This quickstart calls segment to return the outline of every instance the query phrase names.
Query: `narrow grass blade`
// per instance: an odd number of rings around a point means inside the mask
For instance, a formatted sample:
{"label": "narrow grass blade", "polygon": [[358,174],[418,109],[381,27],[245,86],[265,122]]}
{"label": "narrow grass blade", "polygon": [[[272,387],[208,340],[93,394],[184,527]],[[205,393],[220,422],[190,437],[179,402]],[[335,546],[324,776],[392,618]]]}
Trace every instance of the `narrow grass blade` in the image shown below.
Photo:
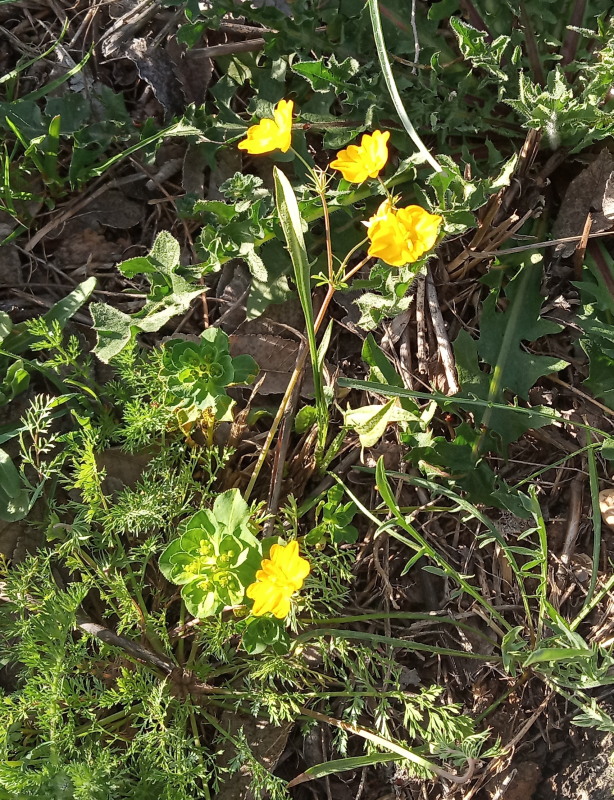
{"label": "narrow grass blade", "polygon": [[[591,497],[593,532],[592,570],[589,585],[584,603],[584,607],[589,604],[594,594],[597,582],[601,549],[602,520],[599,502],[599,484],[595,454],[594,449],[587,449],[587,459]],[[590,432],[587,432],[587,444],[590,444]]]}
{"label": "narrow grass blade", "polygon": [[334,639],[347,640],[362,640],[373,644],[378,643],[395,649],[430,653],[442,656],[448,656],[500,663],[502,659],[498,655],[469,652],[460,649],[448,648],[435,645],[430,645],[419,642],[362,631],[342,630],[331,628],[318,628],[301,633],[294,641],[295,646],[305,641],[329,636]]}
{"label": "narrow grass blade", "polygon": [[408,134],[425,160],[435,172],[441,172],[442,168],[429,152],[419,136],[407,114],[396,85],[387,52],[382,28],[378,5],[378,0],[368,0],[375,42],[382,71],[390,94],[400,119]]}
{"label": "narrow grass blade", "polygon": [[436,402],[438,406],[444,410],[459,408],[485,408],[500,409],[515,413],[533,416],[539,416],[552,422],[560,422],[566,425],[594,432],[607,439],[611,438],[610,434],[597,428],[567,419],[552,409],[540,405],[538,412],[535,408],[527,408],[456,395],[451,397],[435,392],[420,392],[376,382],[340,377],[337,382],[340,387],[350,388],[377,393],[383,396],[429,400]]}
{"label": "narrow grass blade", "polygon": [[579,658],[586,659],[590,658],[594,655],[592,650],[584,650],[576,648],[540,648],[533,651],[524,662],[523,669],[536,664],[545,662],[568,661]]}
{"label": "narrow grass blade", "polygon": [[23,101],[30,100],[28,101],[37,100],[53,92],[74,75],[80,72],[91,56],[93,51],[91,50],[85,54],[84,58],[65,73],[54,80],[44,85],[39,89],[32,92],[19,99]]}
{"label": "narrow grass blade", "polygon": [[[69,25],[69,18],[67,17],[64,22],[58,38],[53,43],[47,50],[31,59],[24,62],[0,77],[0,85],[5,83],[17,77],[20,73],[24,71],[34,64],[50,55],[60,44],[64,37]],[[11,3],[14,4],[14,0],[0,0],[0,5]]]}
{"label": "narrow grass blade", "polygon": [[288,783],[288,789],[300,784],[345,771],[361,769],[368,766],[400,760],[402,758],[400,755],[391,753],[376,753],[357,757],[340,759],[316,765],[306,770]]}
{"label": "narrow grass blade", "polygon": [[[53,306],[43,317],[49,323],[56,321],[62,326],[85,304],[96,287],[96,278],[91,277],[81,283],[68,295]],[[21,325],[16,325],[3,342],[3,348],[13,354],[23,353],[36,338],[24,330]]]}
{"label": "narrow grass blade", "polygon": [[305,319],[307,337],[313,371],[314,389],[319,424],[318,439],[321,450],[326,439],[327,427],[327,411],[323,391],[316,338],[315,323],[311,293],[311,271],[302,228],[302,220],[297,200],[289,180],[282,171],[274,166],[274,177],[277,212],[286,241],[294,269],[294,274],[299,298]]}
{"label": "narrow grass blade", "polygon": [[400,527],[407,532],[418,545],[423,548],[425,554],[437,564],[447,576],[453,580],[470,596],[486,609],[489,615],[493,617],[503,629],[509,630],[510,626],[503,616],[494,609],[492,605],[485,600],[479,591],[475,588],[430,545],[413,526],[409,524],[400,511],[390,487],[384,465],[383,456],[377,462],[375,473],[377,488],[384,502]]}
{"label": "narrow grass blade", "polygon": [[59,183],[58,158],[60,141],[61,119],[60,115],[57,115],[50,120],[48,132],[45,142],[45,149],[43,157],[43,169],[44,167],[43,180],[48,184]]}
{"label": "narrow grass blade", "polygon": [[180,121],[173,124],[142,140],[120,152],[110,158],[102,164],[89,170],[86,176],[80,176],[82,180],[89,178],[98,177],[106,172],[111,166],[135,152],[157,142],[162,140],[167,137],[176,136],[195,136],[201,142],[204,138],[202,131],[194,126],[190,125],[181,119]]}

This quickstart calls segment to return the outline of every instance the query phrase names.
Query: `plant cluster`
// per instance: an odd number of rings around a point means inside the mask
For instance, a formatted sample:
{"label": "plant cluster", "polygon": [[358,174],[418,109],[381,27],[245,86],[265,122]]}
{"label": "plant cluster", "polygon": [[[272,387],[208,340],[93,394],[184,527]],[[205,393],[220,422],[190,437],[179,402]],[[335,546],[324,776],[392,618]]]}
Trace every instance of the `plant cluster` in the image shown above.
{"label": "plant cluster", "polygon": [[[409,27],[405,0],[294,0],[289,14],[270,4],[245,4],[250,23],[261,25],[264,43],[257,59],[248,48],[227,59],[202,108],[190,108],[163,130],[151,123],[135,134],[120,98],[94,83],[89,106],[80,95],[54,94],[87,62],[25,97],[12,97],[24,64],[0,80],[7,93],[0,106],[7,134],[0,201],[15,221],[29,225],[23,200],[53,203],[134,153],[152,153],[165,137],[186,136],[212,166],[223,147],[244,159],[245,170],[223,181],[218,199],[184,195],[176,205],[200,261],[189,265],[176,234],[158,231],[147,253],[118,263],[118,274],[144,288],[144,303],[129,314],[104,301],[88,304],[97,340],[91,349],[70,321],[96,289],[89,278],[40,317],[16,324],[0,310],[0,407],[28,393],[26,411],[0,429],[0,521],[24,524],[37,539],[27,555],[10,553],[0,561],[0,662],[10,667],[0,706],[0,796],[92,800],[214,798],[225,783],[249,773],[253,795],[281,800],[299,782],[394,762],[400,775],[460,784],[471,780],[479,761],[510,752],[490,734],[489,715],[529,683],[545,704],[556,696],[575,708],[574,724],[613,732],[614,724],[594,692],[613,683],[611,643],[596,634],[595,619],[611,598],[614,580],[602,548],[599,471],[614,457],[614,440],[606,424],[533,395],[582,360],[561,353],[562,322],[548,314],[543,291],[546,272],[538,247],[547,222],[515,197],[528,171],[526,152],[537,130],[547,152],[574,154],[612,135],[612,4],[597,0],[584,23],[565,28],[552,0],[525,3],[447,0],[415,5]],[[284,395],[276,406],[258,396],[256,382],[268,365],[231,352],[230,338],[214,320],[198,335],[166,334],[230,259],[243,259],[252,275],[245,308],[248,321],[297,292],[306,332]],[[550,466],[528,466],[517,481],[507,465],[528,462],[517,444],[540,432],[548,442],[567,434],[573,444],[552,467],[567,469],[578,456],[587,479],[593,540],[587,567],[573,571],[568,548],[554,561],[541,479]],[[582,398],[604,411],[614,408],[613,258],[607,245],[590,245],[573,285],[581,310],[573,323],[587,361]],[[249,718],[282,737],[292,722],[334,728],[329,761],[309,766],[289,784],[264,768],[246,722],[237,733],[234,721]],[[440,666],[464,661],[486,674],[504,676],[506,686],[479,715],[435,684]],[[353,325],[363,337],[350,373],[330,376],[325,364],[339,339],[329,314],[345,292],[360,293]],[[162,0],[186,14],[177,39],[190,46],[237,8],[233,0],[215,0],[205,19],[202,3]],[[407,349],[430,331],[445,356],[438,382],[423,370],[419,382],[390,345],[396,335]],[[433,279],[436,250],[446,256],[447,332]],[[313,377],[313,404],[299,408],[299,383],[308,364]],[[408,321],[415,290],[432,323]],[[411,600],[414,579],[436,595],[420,607]],[[515,234],[530,243],[497,255],[497,247]],[[327,37],[313,38],[314,22],[327,25]],[[384,344],[377,327],[391,319]],[[284,454],[295,435],[293,462]]]}

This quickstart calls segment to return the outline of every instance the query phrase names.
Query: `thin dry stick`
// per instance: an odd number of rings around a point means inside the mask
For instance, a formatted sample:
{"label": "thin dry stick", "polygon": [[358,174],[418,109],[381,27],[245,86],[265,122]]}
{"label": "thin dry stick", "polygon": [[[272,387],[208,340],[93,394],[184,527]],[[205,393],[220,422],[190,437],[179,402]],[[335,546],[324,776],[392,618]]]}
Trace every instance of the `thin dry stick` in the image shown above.
{"label": "thin dry stick", "polygon": [[399,347],[399,371],[405,388],[410,390],[414,389],[413,378],[411,371],[411,336],[409,326],[406,326],[401,336]]}
{"label": "thin dry stick", "polygon": [[[546,241],[535,242],[530,244],[501,250],[484,251],[480,254],[484,257],[489,256],[495,256],[512,254],[525,251],[541,248],[553,247],[559,244],[570,242],[578,242],[584,237],[581,235],[575,235],[577,236],[563,237]],[[600,238],[614,235],[614,230],[590,233],[588,239]]]}
{"label": "thin dry stick", "polygon": [[252,51],[257,51],[263,48],[266,43],[264,38],[252,38],[245,41],[235,42],[229,42],[202,48],[195,48],[192,52],[212,58]]}
{"label": "thin dry stick", "polygon": [[287,408],[282,424],[282,428],[276,447],[268,499],[267,511],[270,516],[264,527],[264,537],[272,535],[273,531],[274,519],[277,514],[283,479],[283,471],[292,430],[292,422],[294,417],[299,396],[299,384],[297,384]]}
{"label": "thin dry stick", "polygon": [[147,663],[169,674],[177,667],[170,659],[155,653],[136,642],[121,636],[109,629],[92,621],[83,614],[78,614],[77,619],[78,627],[84,632],[98,639],[108,645],[120,648],[139,661]]}
{"label": "thin dry stick", "polygon": [[574,387],[552,374],[553,375],[546,376],[549,381],[563,387],[572,393],[580,397],[585,401],[591,403],[600,409],[605,414],[612,416],[614,416],[614,410],[606,406],[575,387]]}
{"label": "thin dry stick", "polygon": [[488,201],[484,217],[475,231],[472,240],[462,252],[451,262],[445,267],[450,274],[460,267],[464,262],[475,250],[482,241],[490,229],[490,226],[499,210],[502,200],[502,190]]}
{"label": "thin dry stick", "polygon": [[308,352],[307,346],[303,343],[299,351],[294,369],[276,415],[272,423],[264,444],[249,481],[244,497],[246,501],[248,500],[263,466],[280,423],[284,416],[286,409],[300,378],[305,365]]}
{"label": "thin dry stick", "polygon": [[571,481],[570,492],[570,497],[568,518],[566,534],[560,557],[562,564],[567,568],[575,547],[580,525],[582,508],[582,496],[584,481],[584,474],[580,473]]}
{"label": "thin dry stick", "polygon": [[[340,477],[344,477],[346,473],[350,470],[359,459],[361,452],[355,441],[347,454],[331,472]],[[317,498],[330,488],[335,485],[335,479],[328,473],[314,490],[308,496],[305,502],[311,501]]]}
{"label": "thin dry stick", "polygon": [[[118,634],[112,630],[92,621],[83,611],[78,611],[76,618],[77,625],[80,630],[98,639],[106,644],[120,648],[136,659],[155,667],[169,674],[176,669],[176,664],[170,659],[163,655],[155,653],[142,645]],[[10,602],[10,598],[4,591],[5,586],[4,582],[0,582],[0,602]],[[27,600],[35,607],[37,602],[28,595]]]}
{"label": "thin dry stick", "polygon": [[[228,42],[201,48],[195,48],[191,51],[196,53],[212,58],[244,52],[256,51],[262,49],[265,45],[267,41],[263,38],[253,38],[255,33],[260,34],[267,29],[236,25],[228,26],[224,28],[230,32],[238,32],[251,37],[247,41],[233,42]],[[315,29],[316,34],[326,31],[326,25]]]}
{"label": "thin dry stick", "polygon": [[[384,598],[387,612],[389,608],[390,603],[395,610],[400,610],[400,606],[396,602],[394,598],[394,592],[389,575],[387,553],[388,538],[389,534],[385,531],[375,538],[372,551],[374,567],[382,583],[382,594]],[[385,566],[381,563],[379,554],[380,548],[384,550],[385,562]],[[390,621],[385,619],[386,627],[385,635],[390,636]]]}
{"label": "thin dry stick", "polygon": [[[486,246],[497,246],[513,236],[525,223],[534,213],[533,209],[529,209],[519,220],[514,214],[510,219],[515,223],[506,229],[511,220],[507,220],[496,228],[486,237],[484,237]],[[456,280],[461,279],[472,269],[484,260],[486,251],[477,251],[470,253],[474,257],[470,260],[467,260],[461,267],[456,269],[456,274],[448,273]],[[498,251],[487,251],[491,254],[498,255]],[[499,241],[495,243],[494,238],[500,236]]]}
{"label": "thin dry stick", "polygon": [[502,754],[490,762],[477,781],[467,794],[463,794],[463,800],[471,800],[484,784],[489,775],[495,772],[498,768],[502,766],[506,757],[519,741],[521,741],[540,716],[552,698],[554,693],[550,692],[531,716],[508,743],[504,745]]}
{"label": "thin dry stick", "polygon": [[588,241],[588,239],[593,222],[592,213],[589,211],[586,217],[582,234],[582,237],[579,242],[573,255],[574,278],[579,281],[582,279],[582,273]]}
{"label": "thin dry stick", "polygon": [[427,354],[425,309],[426,301],[426,284],[424,276],[419,276],[416,294],[416,326],[417,342],[416,355],[418,366],[418,371],[426,375]]}
{"label": "thin dry stick", "polygon": [[426,277],[426,292],[429,310],[437,342],[440,359],[443,367],[448,385],[448,395],[457,394],[460,389],[457,378],[454,358],[443,318],[439,304],[435,287],[430,270],[429,270]]}

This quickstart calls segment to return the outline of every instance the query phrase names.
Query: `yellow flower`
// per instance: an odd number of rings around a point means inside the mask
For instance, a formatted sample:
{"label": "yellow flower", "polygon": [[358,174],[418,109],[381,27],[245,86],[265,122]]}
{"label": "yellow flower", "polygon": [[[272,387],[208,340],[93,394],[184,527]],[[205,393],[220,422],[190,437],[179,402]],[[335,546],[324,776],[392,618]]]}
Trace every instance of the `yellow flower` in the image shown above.
{"label": "yellow flower", "polygon": [[292,114],[294,105],[292,100],[280,100],[273,111],[274,119],[263,119],[258,124],[248,128],[246,138],[238,144],[239,149],[245,150],[250,154],[254,155],[268,153],[278,149],[286,153],[291,147]]}
{"label": "yellow flower", "polygon": [[361,183],[369,177],[375,179],[387,163],[388,157],[387,142],[391,133],[377,130],[372,135],[366,134],[362,136],[360,147],[352,144],[346,149],[339,152],[336,159],[331,162],[330,166],[342,172],[344,180],[351,182]]}
{"label": "yellow flower", "polygon": [[417,260],[435,245],[442,220],[442,216],[431,214],[415,204],[396,210],[387,199],[366,224],[368,237],[371,243],[368,252],[370,256],[379,258],[390,265],[399,267]]}
{"label": "yellow flower", "polygon": [[256,616],[261,616],[269,612],[279,619],[283,619],[290,613],[290,600],[293,594],[301,589],[304,581],[310,571],[310,566],[307,560],[299,556],[299,546],[297,541],[293,541],[286,545],[273,544],[270,553],[270,559],[264,559],[261,564],[261,569],[256,574],[256,582],[251,584],[246,591],[247,596],[255,602],[251,612]]}

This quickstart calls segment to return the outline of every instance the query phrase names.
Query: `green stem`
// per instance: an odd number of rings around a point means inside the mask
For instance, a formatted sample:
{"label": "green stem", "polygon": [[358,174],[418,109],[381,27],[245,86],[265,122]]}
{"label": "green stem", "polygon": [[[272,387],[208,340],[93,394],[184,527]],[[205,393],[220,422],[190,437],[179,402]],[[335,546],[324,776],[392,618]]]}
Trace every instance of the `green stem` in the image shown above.
{"label": "green stem", "polygon": [[602,522],[599,501],[599,485],[595,453],[593,449],[589,430],[586,434],[588,448],[587,453],[587,458],[591,498],[593,530],[593,539],[592,566],[591,577],[586,597],[584,602],[584,606],[589,605],[594,594],[597,582],[601,549]]}
{"label": "green stem", "polygon": [[310,624],[313,628],[328,627],[363,622],[381,620],[411,620],[415,622],[431,622],[435,625],[440,624],[449,624],[459,628],[483,639],[493,646],[498,647],[498,643],[478,629],[454,618],[445,612],[394,612],[386,613],[375,612],[342,617],[334,617],[315,620],[301,617],[299,621],[305,624]]}

